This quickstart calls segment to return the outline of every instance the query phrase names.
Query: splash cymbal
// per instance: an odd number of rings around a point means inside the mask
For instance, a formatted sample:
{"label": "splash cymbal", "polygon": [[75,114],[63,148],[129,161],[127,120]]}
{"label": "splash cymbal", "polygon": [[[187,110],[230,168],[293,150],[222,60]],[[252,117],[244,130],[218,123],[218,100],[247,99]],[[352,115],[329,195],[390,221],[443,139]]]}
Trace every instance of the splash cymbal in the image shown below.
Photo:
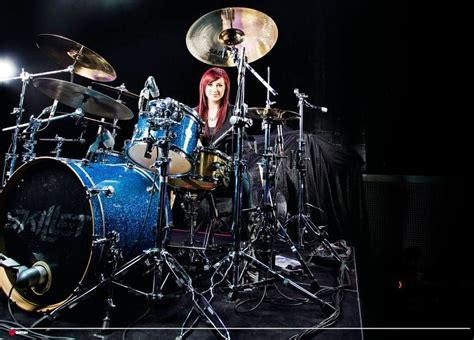
{"label": "splash cymbal", "polygon": [[33,85],[41,92],[50,98],[58,100],[61,103],[75,109],[82,108],[85,112],[99,117],[122,120],[128,120],[134,117],[131,110],[124,105],[110,97],[96,91],[80,85],[62,80],[47,78],[38,78],[33,80]]}
{"label": "splash cymbal", "polygon": [[275,121],[290,120],[297,119],[300,117],[299,113],[293,111],[280,109],[276,108],[270,108],[268,109],[264,107],[254,107],[248,108],[247,117],[255,119],[261,119],[270,118]]}
{"label": "splash cymbal", "polygon": [[89,79],[104,82],[110,82],[116,79],[116,73],[112,66],[102,57],[95,52],[83,45],[67,38],[57,35],[44,33],[38,35],[37,47],[41,49],[57,63],[65,68],[74,64],[74,73]]}
{"label": "splash cymbal", "polygon": [[125,84],[115,87],[105,84],[94,82],[91,83],[100,87],[102,87],[111,91],[121,96],[122,95],[127,96],[133,98],[139,98],[139,95],[138,95],[127,90],[127,89],[125,86]]}
{"label": "splash cymbal", "polygon": [[278,30],[276,25],[272,18],[261,12],[250,8],[234,7],[230,7],[217,10],[204,15],[194,22],[187,32],[186,39],[187,48],[194,57],[205,63],[216,66],[236,66],[228,50],[228,46],[245,47],[245,53],[247,57],[247,62],[250,63],[261,58],[271,50],[277,41],[278,35]]}

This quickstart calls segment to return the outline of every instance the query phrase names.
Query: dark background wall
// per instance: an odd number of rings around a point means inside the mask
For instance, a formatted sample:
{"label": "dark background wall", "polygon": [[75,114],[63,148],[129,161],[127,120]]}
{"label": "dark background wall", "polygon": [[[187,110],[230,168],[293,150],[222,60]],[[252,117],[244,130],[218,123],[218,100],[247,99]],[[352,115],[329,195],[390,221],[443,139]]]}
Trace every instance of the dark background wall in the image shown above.
{"label": "dark background wall", "polygon": [[[209,1],[197,2],[121,0],[69,1],[50,0],[46,1],[3,1],[0,16],[0,58],[12,58],[19,69],[32,73],[61,69],[51,58],[35,46],[37,33],[50,33],[60,35],[81,43],[104,57],[116,70],[118,78],[108,85],[117,86],[125,82],[127,89],[138,94],[149,74],[155,77],[163,97],[171,97],[190,106],[197,105],[199,77],[209,66],[195,59],[186,48],[185,39],[187,30],[202,15],[227,6],[247,7],[261,11],[272,18],[278,26],[279,35],[275,46],[266,56],[252,63],[252,67],[265,79],[267,67],[271,67],[271,84],[279,93],[275,107],[297,111],[293,89],[298,88],[307,94],[311,103],[328,107],[330,112],[324,114],[305,109],[305,131],[315,133],[330,142],[354,148],[365,154],[367,174],[441,176],[457,180],[440,181],[449,184],[449,195],[429,183],[408,185],[396,177],[386,181],[365,179],[369,218],[368,227],[372,241],[370,255],[384,257],[375,264],[377,270],[367,273],[365,287],[381,289],[385,277],[389,282],[386,291],[368,290],[366,304],[372,311],[367,317],[370,326],[384,320],[383,312],[401,300],[390,289],[404,271],[411,270],[410,275],[419,268],[394,266],[397,261],[403,261],[403,250],[417,246],[428,253],[429,258],[422,257],[423,269],[447,267],[446,254],[456,252],[456,238],[450,230],[462,234],[466,229],[461,218],[464,213],[463,182],[460,178],[468,172],[464,164],[467,145],[466,126],[449,106],[436,105],[437,99],[426,95],[427,89],[443,86],[443,90],[434,93],[442,94],[448,85],[437,82],[438,65],[432,66],[439,49],[420,57],[413,55],[428,43],[438,40],[429,26],[424,26],[424,18],[430,17],[427,7],[414,16],[413,5],[403,1],[346,1],[342,0],[286,1]],[[9,113],[18,105],[21,81],[0,83],[0,128],[14,125],[15,119]],[[24,121],[31,115],[36,115],[52,101],[30,85],[26,93]],[[53,122],[39,137],[78,137],[80,130],[71,119]],[[246,101],[249,106],[265,106],[266,90],[251,74],[247,72]],[[83,158],[89,145],[93,141],[96,127],[88,126],[85,145],[64,145],[63,157]],[[131,138],[137,111],[137,100],[129,99],[127,104],[136,115],[131,121],[120,121],[120,130],[116,145],[119,150],[125,139]],[[432,303],[436,310],[455,307],[438,303],[440,289],[432,288],[432,295],[413,293],[419,298],[415,303]],[[0,132],[0,152],[2,159],[11,139],[11,133]],[[37,155],[45,155],[55,147],[44,142],[37,146]],[[447,283],[442,286],[442,301],[450,301],[451,286]],[[236,69],[228,68],[233,87],[231,98],[235,98]],[[87,86],[92,82],[88,79],[76,75],[76,83]],[[399,305],[385,316],[390,318],[406,307]],[[406,314],[405,319],[421,315],[416,304],[412,314]],[[463,251],[457,267],[466,264],[467,252]],[[260,133],[260,123],[256,122],[251,132]],[[386,307],[378,297],[387,293]],[[68,75],[62,74],[54,77],[68,81]],[[287,122],[290,127],[297,128],[297,122]],[[408,57],[416,62],[409,69]],[[94,87],[98,91],[113,96],[110,92]],[[60,111],[71,110],[61,104]],[[398,235],[393,239],[387,235]]]}
{"label": "dark background wall", "polygon": [[[0,56],[13,58],[19,70],[22,66],[27,72],[34,73],[60,69],[55,62],[34,45],[38,33],[58,34],[83,44],[105,58],[117,71],[118,77],[111,85],[125,84],[130,91],[139,93],[148,75],[155,76],[163,96],[168,96],[192,106],[196,104],[199,77],[208,66],[193,58],[185,46],[186,31],[199,17],[214,10],[228,6],[248,7],[259,10],[271,17],[278,25],[279,35],[275,47],[265,56],[251,65],[265,78],[267,67],[271,67],[272,84],[279,93],[275,107],[297,110],[293,89],[298,88],[309,95],[310,102],[329,107],[329,113],[323,114],[306,110],[305,127],[307,131],[318,133],[335,143],[353,145],[366,144],[367,163],[366,168],[369,173],[441,174],[451,169],[437,158],[441,144],[437,130],[445,123],[433,117],[426,123],[424,113],[411,110],[408,104],[408,10],[403,2],[377,4],[366,1],[317,1],[307,2],[241,1],[237,2],[211,1],[185,4],[169,1],[64,1],[6,2],[1,12]],[[8,114],[18,103],[20,81],[0,85],[0,123],[2,127],[13,125],[14,117]],[[264,106],[266,98],[266,90],[252,75],[248,73],[246,94],[248,106]],[[25,119],[50,104],[50,100],[29,85],[25,105]],[[41,136],[75,134],[69,122],[62,121],[54,124]],[[136,117],[133,121],[121,122],[120,141],[131,136]],[[11,134],[1,133],[2,151],[6,148]],[[75,81],[82,85],[90,85],[90,80],[77,76]],[[38,151],[49,151],[53,146],[39,145]],[[235,86],[235,68],[228,71]],[[129,105],[136,113],[136,102],[129,99]],[[71,153],[74,146],[66,146],[64,150]],[[55,76],[61,79],[68,79],[66,74]],[[295,122],[289,122],[289,126],[296,127]],[[77,153],[84,153],[85,146]]]}

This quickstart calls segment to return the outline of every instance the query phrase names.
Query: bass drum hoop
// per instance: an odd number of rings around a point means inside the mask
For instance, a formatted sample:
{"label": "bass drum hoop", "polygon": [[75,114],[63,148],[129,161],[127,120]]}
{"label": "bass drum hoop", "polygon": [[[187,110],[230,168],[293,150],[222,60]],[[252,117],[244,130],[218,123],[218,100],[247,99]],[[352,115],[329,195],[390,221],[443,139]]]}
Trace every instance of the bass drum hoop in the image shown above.
{"label": "bass drum hoop", "polygon": [[[53,161],[58,165],[67,167],[74,175],[78,182],[83,187],[87,187],[85,183],[71,166],[67,163],[65,159],[49,157],[39,157],[34,160],[24,164],[16,170],[8,181],[1,194],[0,207],[4,206],[4,200],[6,196],[11,190],[15,190],[16,184],[22,178],[21,175],[30,168],[47,161]],[[27,311],[47,312],[60,306],[70,298],[73,296],[73,292],[65,299],[55,303],[45,306],[41,306],[27,299],[14,288],[11,294],[11,300],[17,304],[21,308]],[[5,294],[8,295],[13,286],[4,267],[0,268],[0,284]],[[79,287],[84,282],[88,275],[90,269],[93,265],[93,257],[94,253],[91,248],[87,261],[87,263],[78,284]],[[93,206],[90,198],[87,202],[92,216],[95,216]],[[92,230],[91,235],[94,236],[95,234],[96,227],[94,218],[92,218]],[[4,249],[3,239],[0,239],[0,249]],[[103,207],[99,196],[99,204],[102,209],[102,215],[103,213]],[[102,257],[103,248],[101,246],[99,259]],[[102,225],[102,232],[104,233],[105,229],[104,225]]]}

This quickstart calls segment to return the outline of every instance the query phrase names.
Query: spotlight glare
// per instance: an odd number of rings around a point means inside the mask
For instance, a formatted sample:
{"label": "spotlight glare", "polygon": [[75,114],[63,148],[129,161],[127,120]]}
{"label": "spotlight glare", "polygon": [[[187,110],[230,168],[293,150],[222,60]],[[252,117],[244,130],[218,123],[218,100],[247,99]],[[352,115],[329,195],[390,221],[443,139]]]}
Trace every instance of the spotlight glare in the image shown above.
{"label": "spotlight glare", "polygon": [[14,76],[16,72],[16,68],[14,64],[11,60],[4,58],[0,58],[0,81],[7,79]]}

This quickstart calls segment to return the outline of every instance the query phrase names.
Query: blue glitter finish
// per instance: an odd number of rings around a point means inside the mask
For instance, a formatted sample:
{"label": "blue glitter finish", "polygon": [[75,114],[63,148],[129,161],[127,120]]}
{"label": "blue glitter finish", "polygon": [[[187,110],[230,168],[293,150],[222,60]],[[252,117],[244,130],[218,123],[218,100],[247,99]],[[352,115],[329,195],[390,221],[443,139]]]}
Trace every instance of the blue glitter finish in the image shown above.
{"label": "blue glitter finish", "polygon": [[124,154],[119,152],[100,149],[98,149],[95,154],[94,157],[93,162],[95,163],[116,164],[124,164],[128,163],[128,161]]}
{"label": "blue glitter finish", "polygon": [[[98,237],[105,237],[113,230],[120,234],[119,248],[122,250],[125,261],[139,254],[144,250],[155,246],[156,225],[159,196],[158,189],[158,183],[154,186],[156,190],[149,190],[153,184],[152,174],[136,167],[123,164],[84,163],[76,160],[64,161],[79,177],[88,189],[101,189],[112,186],[113,190],[111,197],[107,197],[105,192],[91,195],[92,214],[94,222],[94,235]],[[172,223],[172,215],[167,193],[165,199],[165,214],[166,224]]]}
{"label": "blue glitter finish", "polygon": [[[202,130],[202,121],[199,117],[198,113],[184,104],[180,104],[182,118],[178,124],[172,125],[170,129],[173,136],[170,141],[170,152],[169,157],[171,160],[169,171],[169,176],[188,174],[191,170],[193,158],[192,157]],[[165,137],[165,130],[160,128],[158,129],[150,129],[150,120],[157,118],[157,110],[150,112],[146,111],[141,114],[137,123],[135,126],[134,133],[129,144],[125,148],[125,153],[131,162],[146,169],[153,169],[153,164],[157,156],[157,148],[154,146],[149,159],[144,156],[147,148],[147,138],[153,137],[156,141]]]}

